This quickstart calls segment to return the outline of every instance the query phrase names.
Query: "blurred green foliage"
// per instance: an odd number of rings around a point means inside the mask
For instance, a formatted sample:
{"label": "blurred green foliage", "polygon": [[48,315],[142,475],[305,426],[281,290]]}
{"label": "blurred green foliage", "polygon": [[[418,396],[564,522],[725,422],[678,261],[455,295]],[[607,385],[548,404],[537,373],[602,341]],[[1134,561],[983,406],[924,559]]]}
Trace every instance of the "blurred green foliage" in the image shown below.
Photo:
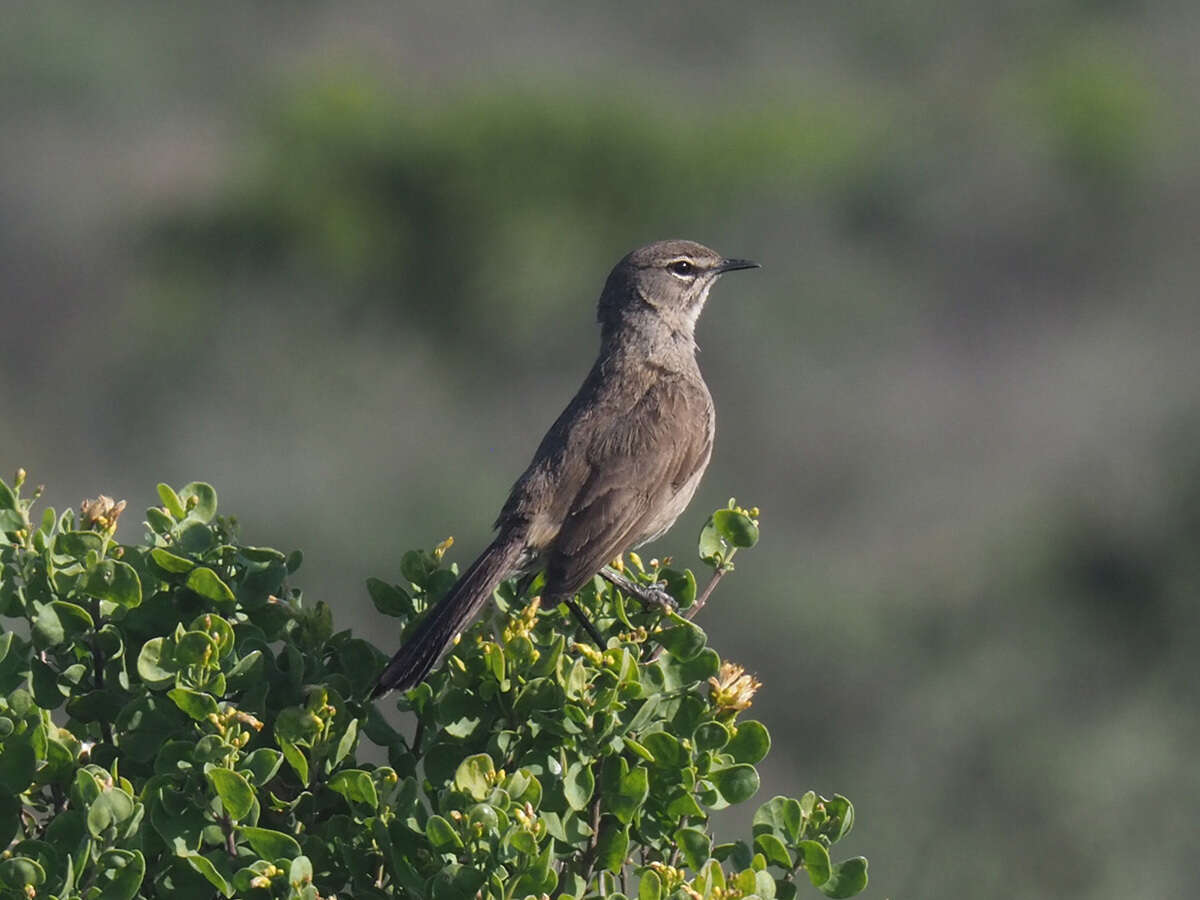
{"label": "blurred green foliage", "polygon": [[201,280],[196,302],[211,302],[213,282],[232,272],[316,280],[329,287],[328,304],[383,310],[395,325],[437,334],[447,320],[455,323],[456,340],[445,348],[488,352],[487,335],[500,325],[518,343],[544,331],[548,315],[559,312],[562,292],[574,288],[578,272],[609,264],[629,247],[631,235],[672,233],[687,224],[735,214],[759,197],[811,188],[843,196],[848,208],[862,203],[862,172],[873,164],[871,119],[826,100],[724,111],[717,117],[698,116],[689,107],[644,105],[627,97],[512,93],[467,95],[437,106],[405,103],[366,78],[343,74],[321,77],[293,87],[265,108],[253,148],[213,200],[169,213],[154,229],[153,245],[165,277],[174,287],[188,275]]}
{"label": "blurred green foliage", "polygon": [[[762,723],[740,718],[760,684],[738,666],[722,661],[687,613],[698,606],[694,575],[631,556],[625,571],[641,583],[673,586],[680,612],[634,608],[624,594],[597,578],[578,597],[608,639],[604,649],[566,639],[563,609],[542,610],[506,582],[489,612],[465,633],[443,666],[400,701],[417,716],[416,734],[406,740],[367,699],[386,657],[369,642],[335,629],[328,605],[308,602],[290,582],[302,557],[238,542],[234,521],[218,516],[216,492],[205,483],[157,487],[162,506],[148,509],[146,543],[126,546],[113,540],[123,505],[102,497],[59,515],[49,508],[34,522],[33,500],[20,497],[23,471],[12,488],[0,481],[0,615],[26,624],[29,637],[0,629],[0,874],[0,896],[100,899],[233,897],[317,900],[320,896],[469,898],[578,897],[791,899],[802,882],[833,898],[854,896],[866,886],[866,860],[831,861],[829,850],[854,826],[853,806],[843,797],[774,797],[755,813],[752,840],[713,844],[709,814],[754,796],[771,739]],[[377,609],[410,625],[455,581],[456,569],[442,564],[447,542],[431,553],[410,550],[400,563],[408,584],[367,583]],[[755,519],[732,504],[711,518],[700,543],[742,549],[758,542]],[[362,737],[386,752],[388,766],[360,761]],[[732,551],[710,562],[720,572]]]}

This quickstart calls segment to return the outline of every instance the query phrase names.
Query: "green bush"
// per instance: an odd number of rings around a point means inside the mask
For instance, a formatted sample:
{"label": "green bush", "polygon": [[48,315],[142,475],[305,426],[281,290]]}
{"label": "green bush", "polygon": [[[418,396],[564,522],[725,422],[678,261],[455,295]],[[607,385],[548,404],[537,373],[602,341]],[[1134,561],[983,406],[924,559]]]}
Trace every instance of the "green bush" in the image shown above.
{"label": "green bush", "polygon": [[[609,641],[604,651],[566,636],[576,627],[565,613],[516,596],[513,583],[499,589],[495,608],[470,628],[431,679],[399,700],[418,720],[411,741],[396,731],[366,698],[386,657],[371,643],[334,628],[328,605],[306,601],[291,583],[301,555],[241,544],[234,520],[216,516],[216,492],[204,483],[158,488],[164,505],[148,510],[145,542],[126,546],[113,540],[122,504],[100,497],[60,516],[48,508],[34,523],[19,471],[14,489],[0,481],[0,615],[19,621],[19,630],[0,630],[0,842],[0,897],[104,898],[525,897],[529,895],[675,897],[792,897],[803,882],[834,898],[852,896],[866,884],[866,860],[831,863],[828,850],[853,826],[853,808],[843,797],[772,798],[754,816],[752,840],[714,845],[708,829],[710,811],[749,799],[760,786],[755,767],[770,747],[764,725],[739,718],[759,684],[738,667],[721,661],[686,615],[700,606],[693,573],[630,557],[625,574],[642,582],[666,581],[682,612],[641,609],[598,578],[579,597]],[[442,558],[449,541],[432,552],[409,551],[400,564],[407,586],[368,582],[374,605],[406,627],[455,577]],[[710,518],[700,544],[717,580],[731,568],[731,555],[758,539],[753,513],[731,506]]]}

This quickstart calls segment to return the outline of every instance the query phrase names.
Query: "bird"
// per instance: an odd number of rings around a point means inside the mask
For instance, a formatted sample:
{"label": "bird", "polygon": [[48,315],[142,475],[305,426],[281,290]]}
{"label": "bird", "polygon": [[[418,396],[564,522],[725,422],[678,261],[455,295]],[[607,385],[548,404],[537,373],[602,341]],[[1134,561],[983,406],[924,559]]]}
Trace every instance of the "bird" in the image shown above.
{"label": "bird", "polygon": [[543,607],[565,603],[597,640],[599,635],[573,600],[574,594],[610,561],[666,532],[689,504],[712,455],[715,428],[714,404],[698,365],[695,326],[713,285],[726,272],[759,267],[749,259],[728,258],[692,240],[664,240],[635,249],[622,258],[609,273],[596,309],[601,333],[599,356],[576,394],[542,439],[527,469],[517,479],[494,524],[495,538],[434,606],[387,664],[371,696],[412,687],[424,680],[459,632],[474,618],[503,579],[544,571]]}

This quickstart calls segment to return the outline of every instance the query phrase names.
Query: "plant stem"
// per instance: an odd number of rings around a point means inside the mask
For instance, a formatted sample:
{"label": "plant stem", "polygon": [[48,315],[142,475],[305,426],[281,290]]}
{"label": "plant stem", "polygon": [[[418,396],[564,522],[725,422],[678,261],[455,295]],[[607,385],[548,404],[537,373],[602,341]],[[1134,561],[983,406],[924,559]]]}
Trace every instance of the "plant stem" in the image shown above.
{"label": "plant stem", "polygon": [[[93,660],[93,670],[96,689],[101,691],[104,687],[104,666],[106,661],[103,652],[100,648],[98,636],[102,621],[99,598],[92,598],[92,614],[94,622],[91,638],[91,645]],[[104,742],[110,745],[113,744],[113,736],[110,723],[102,718],[100,724],[101,731]]]}
{"label": "plant stem", "polygon": [[237,854],[237,850],[234,830],[232,821],[228,813],[222,815],[221,824],[225,839],[225,847],[226,851],[230,857],[236,858]]}
{"label": "plant stem", "polygon": [[682,613],[683,617],[690,620],[703,608],[719,582],[729,570],[723,567],[715,569],[711,579],[693,605]]}

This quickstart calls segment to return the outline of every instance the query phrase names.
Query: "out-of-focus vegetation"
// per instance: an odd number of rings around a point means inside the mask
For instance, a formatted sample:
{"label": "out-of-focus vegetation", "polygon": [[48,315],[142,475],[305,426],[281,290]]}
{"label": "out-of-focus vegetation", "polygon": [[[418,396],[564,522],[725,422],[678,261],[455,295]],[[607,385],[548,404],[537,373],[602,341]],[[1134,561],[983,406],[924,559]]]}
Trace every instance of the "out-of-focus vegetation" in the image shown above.
{"label": "out-of-focus vegetation", "polygon": [[[461,548],[479,548],[508,485],[584,373],[594,348],[593,304],[609,266],[633,245],[685,235],[766,264],[753,278],[720,285],[700,326],[701,360],[719,409],[716,456],[694,509],[710,508],[730,493],[769,500],[770,527],[740,605],[709,604],[704,627],[767,681],[756,707],[804,757],[763,766],[766,787],[801,782],[855,797],[862,819],[849,852],[871,851],[874,896],[1116,898],[1188,894],[1200,795],[1190,758],[1199,719],[1187,692],[1195,654],[1199,385],[1195,364],[1198,187],[1195,44],[1200,8],[1115,2],[792,4],[611,6],[593,11],[527,6],[414,11],[371,3],[212,5],[181,12],[129,0],[98,14],[82,3],[10,11],[0,32],[0,271],[4,271],[0,422],[8,468],[35,461],[64,506],[101,487],[136,504],[148,479],[218,481],[273,542],[304,547],[320,596],[339,596],[338,621],[382,627],[362,601],[361,576],[399,565],[397,550],[455,535]],[[684,554],[701,523],[691,512],[651,552]]]}

